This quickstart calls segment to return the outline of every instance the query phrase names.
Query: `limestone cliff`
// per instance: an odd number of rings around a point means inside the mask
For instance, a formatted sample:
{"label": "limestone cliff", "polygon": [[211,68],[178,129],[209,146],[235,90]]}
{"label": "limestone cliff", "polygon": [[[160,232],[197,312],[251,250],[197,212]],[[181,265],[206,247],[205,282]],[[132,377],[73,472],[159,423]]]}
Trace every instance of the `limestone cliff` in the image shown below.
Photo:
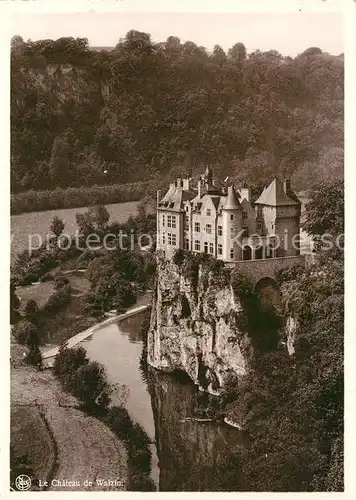
{"label": "limestone cliff", "polygon": [[201,388],[213,394],[221,393],[232,379],[241,378],[246,374],[248,362],[252,353],[252,346],[243,328],[244,314],[241,302],[237,300],[228,280],[222,280],[222,276],[205,269],[203,265],[199,265],[196,276],[191,276],[183,270],[183,267],[159,257],[158,274],[152,309],[150,329],[148,335],[148,363],[154,367],[168,372],[183,371]]}

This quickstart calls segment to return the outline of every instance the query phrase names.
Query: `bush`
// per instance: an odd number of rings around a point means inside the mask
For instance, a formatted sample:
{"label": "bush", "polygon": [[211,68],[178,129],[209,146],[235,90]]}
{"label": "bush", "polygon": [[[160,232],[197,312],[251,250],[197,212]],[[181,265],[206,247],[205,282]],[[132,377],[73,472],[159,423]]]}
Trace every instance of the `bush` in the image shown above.
{"label": "bush", "polygon": [[[73,388],[74,386],[73,395],[79,399],[86,407],[91,408],[98,406],[100,402],[108,406],[110,401],[109,394],[109,386],[106,379],[104,366],[96,362],[90,362],[80,366],[75,373]],[[106,394],[105,398],[102,394]],[[97,400],[100,396],[100,401]]]}
{"label": "bush", "polygon": [[116,435],[121,439],[125,441],[128,440],[129,436],[132,434],[133,424],[132,420],[126,408],[120,407],[111,407],[106,417],[105,422]]}
{"label": "bush", "polygon": [[68,278],[67,278],[63,276],[59,276],[54,279],[54,287],[57,291],[58,290],[62,288],[66,285],[69,285],[70,282],[69,282]]}
{"label": "bush", "polygon": [[40,339],[38,331],[36,326],[29,320],[25,319],[17,323],[13,328],[13,333],[18,342],[23,345],[29,346],[36,346],[40,344]]}
{"label": "bush", "polygon": [[26,357],[26,362],[31,365],[35,366],[39,369],[42,369],[43,363],[41,351],[37,345],[31,345],[30,348],[29,352]]}
{"label": "bush", "polygon": [[81,366],[88,364],[89,360],[86,355],[85,349],[81,346],[70,349],[64,346],[61,346],[58,353],[55,358],[53,368],[53,372],[59,379],[62,384],[64,389],[70,392],[74,391],[76,372]]}
{"label": "bush", "polygon": [[43,311],[47,313],[55,313],[59,311],[65,307],[70,303],[71,297],[71,289],[70,285],[64,285],[51,295],[44,306]]}
{"label": "bush", "polygon": [[233,291],[236,297],[241,300],[249,298],[253,296],[253,288],[252,284],[245,276],[241,275],[238,271],[234,270],[231,275],[230,282]]}
{"label": "bush", "polygon": [[31,321],[35,321],[36,318],[38,314],[39,310],[36,300],[31,299],[27,301],[25,308],[25,317]]}
{"label": "bush", "polygon": [[174,264],[175,264],[180,267],[183,263],[187,256],[187,251],[184,250],[180,248],[178,248],[174,253],[172,260]]}

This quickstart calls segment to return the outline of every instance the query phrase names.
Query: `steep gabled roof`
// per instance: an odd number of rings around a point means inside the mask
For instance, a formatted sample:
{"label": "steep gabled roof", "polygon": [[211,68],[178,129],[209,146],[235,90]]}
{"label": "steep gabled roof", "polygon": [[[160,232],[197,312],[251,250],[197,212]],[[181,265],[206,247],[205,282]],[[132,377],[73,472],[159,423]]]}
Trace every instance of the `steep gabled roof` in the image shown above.
{"label": "steep gabled roof", "polygon": [[293,192],[293,196],[288,196],[284,191],[282,183],[276,178],[275,178],[268,187],[264,189],[260,196],[255,202],[255,204],[259,204],[273,206],[281,206],[296,205],[300,205],[300,200],[296,201],[297,199],[296,195]]}

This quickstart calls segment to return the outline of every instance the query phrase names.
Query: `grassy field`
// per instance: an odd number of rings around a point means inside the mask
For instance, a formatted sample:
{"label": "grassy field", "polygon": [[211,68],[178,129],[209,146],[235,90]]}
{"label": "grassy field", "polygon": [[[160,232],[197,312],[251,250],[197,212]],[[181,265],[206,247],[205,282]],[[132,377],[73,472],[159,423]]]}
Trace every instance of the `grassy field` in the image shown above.
{"label": "grassy field", "polygon": [[[62,219],[65,225],[64,233],[69,235],[74,234],[77,228],[75,217],[77,213],[82,213],[86,211],[88,207],[80,207],[78,208],[51,210],[40,212],[32,212],[11,216],[11,232],[12,236],[11,249],[11,254],[12,260],[20,252],[28,248],[29,241],[33,241],[33,246],[36,245],[40,237],[45,241],[46,234],[50,234],[50,227],[52,219],[55,215]],[[137,208],[138,202],[132,202],[105,205],[110,215],[110,222],[125,222],[131,216],[135,216],[137,212]]]}
{"label": "grassy field", "polygon": [[[84,313],[84,309],[86,304],[84,294],[89,290],[90,284],[88,280],[83,273],[65,274],[68,279],[72,288],[72,296],[69,305],[62,310],[55,314],[50,314],[40,313],[40,323],[43,334],[43,342],[52,345],[58,345],[63,341],[95,324],[98,321]],[[28,300],[35,300],[40,308],[44,306],[51,294],[55,291],[53,281],[48,281],[22,287],[17,287],[16,292],[20,300],[20,312],[23,313]],[[56,273],[61,274],[61,272],[57,269]]]}

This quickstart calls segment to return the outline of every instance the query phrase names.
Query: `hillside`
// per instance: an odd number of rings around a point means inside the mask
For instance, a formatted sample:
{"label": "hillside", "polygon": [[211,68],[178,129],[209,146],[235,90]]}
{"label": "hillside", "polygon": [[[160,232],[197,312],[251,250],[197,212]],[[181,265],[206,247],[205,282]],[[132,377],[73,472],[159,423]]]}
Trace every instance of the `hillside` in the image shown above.
{"label": "hillside", "polygon": [[304,189],[325,177],[343,176],[343,55],[333,56],[313,47],[294,58],[282,56],[276,51],[246,53],[243,43],[237,43],[226,53],[217,45],[211,54],[192,42],[181,43],[177,37],[171,36],[165,42],[153,43],[148,34],[130,30],[113,50],[91,50],[86,39],[65,38],[25,43],[20,37],[13,37],[11,51],[11,172],[12,192],[84,186],[117,184],[174,177],[181,172],[197,174],[210,162],[216,174],[254,183],[266,181],[276,174],[292,176],[296,189]]}

